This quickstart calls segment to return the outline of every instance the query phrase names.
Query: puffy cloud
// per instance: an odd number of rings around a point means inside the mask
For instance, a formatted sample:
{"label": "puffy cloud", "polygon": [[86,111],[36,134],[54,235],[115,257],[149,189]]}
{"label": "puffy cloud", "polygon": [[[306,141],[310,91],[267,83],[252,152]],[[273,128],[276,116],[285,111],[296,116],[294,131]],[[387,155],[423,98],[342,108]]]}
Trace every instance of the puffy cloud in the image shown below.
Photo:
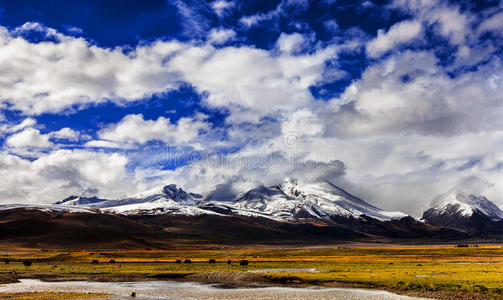
{"label": "puffy cloud", "polygon": [[276,43],[276,44],[278,48],[281,52],[290,53],[294,53],[299,51],[303,49],[304,44],[306,41],[303,35],[298,33],[287,34],[283,33],[282,33],[278,39]]}
{"label": "puffy cloud", "polygon": [[394,7],[410,12],[415,15],[416,18],[433,27],[437,33],[446,38],[454,45],[461,45],[465,43],[466,37],[471,35],[470,23],[472,22],[472,17],[469,15],[461,12],[459,6],[436,0],[428,0],[424,1],[412,0],[394,0],[391,5]]}
{"label": "puffy cloud", "polygon": [[[59,42],[31,43],[20,37],[14,37],[12,33],[0,27],[0,66],[4,71],[0,77],[0,91],[2,103],[27,114],[39,114],[45,112],[57,112],[74,107],[108,101],[120,103],[133,101],[178,88],[184,82],[190,83],[201,93],[207,95],[204,103],[211,106],[222,107],[241,113],[242,120],[255,122],[265,115],[274,114],[277,110],[298,108],[313,99],[309,87],[324,80],[323,76],[326,68],[325,61],[336,58],[338,51],[352,47],[351,43],[321,47],[309,54],[293,56],[287,53],[278,56],[268,51],[246,46],[217,49],[209,45],[196,46],[190,43],[156,41],[149,45],[138,46],[127,54],[119,47],[113,49],[103,48],[89,44],[86,40],[58,34]],[[214,31],[214,42],[222,42],[229,37],[230,31]],[[285,45],[283,37],[279,44]]]}
{"label": "puffy cloud", "polygon": [[429,16],[429,22],[432,24],[439,23],[439,30],[440,34],[446,37],[454,44],[463,44],[465,41],[466,35],[469,34],[469,21],[467,16],[461,13],[458,8],[448,7],[444,7],[446,8],[434,9]]}
{"label": "puffy cloud", "polygon": [[16,132],[28,127],[32,127],[36,125],[37,121],[35,119],[31,118],[25,118],[21,123],[17,124],[12,124],[6,123],[1,125],[0,128],[0,135]]}
{"label": "puffy cloud", "polygon": [[370,57],[376,58],[400,45],[408,43],[417,38],[421,35],[422,31],[422,27],[421,22],[415,20],[411,21],[403,21],[399,23],[395,24],[386,32],[379,30],[377,37],[372,40],[368,43],[366,47],[367,53]]}
{"label": "puffy cloud", "polygon": [[228,119],[229,122],[258,122],[262,116],[273,115],[280,110],[294,110],[307,104],[314,99],[308,87],[324,81],[323,75],[326,68],[325,61],[329,59],[335,59],[339,50],[346,45],[333,45],[318,49],[315,53],[295,56],[287,54],[274,56],[269,52],[264,50],[246,47],[225,47],[217,50],[211,47],[199,48],[193,48],[180,55],[173,57],[170,61],[171,69],[183,74],[185,80],[192,83],[201,93],[207,92],[206,105],[226,108],[232,112]]}
{"label": "puffy cloud", "polygon": [[60,130],[49,133],[50,138],[55,139],[65,140],[73,142],[78,142],[81,138],[88,139],[91,137],[87,136],[82,136],[79,132],[67,127],[61,129]]}
{"label": "puffy cloud", "polygon": [[[176,124],[172,124],[168,118],[160,117],[156,120],[144,120],[143,115],[127,115],[121,121],[116,124],[109,125],[105,128],[99,131],[98,135],[102,139],[114,142],[123,143],[136,143],[143,144],[149,141],[157,140],[162,141],[168,144],[178,145],[187,143],[192,141],[199,136],[200,131],[209,129],[209,125],[204,121],[205,115],[197,115],[195,119],[189,118],[180,118]],[[94,147],[96,144],[92,144]]]}
{"label": "puffy cloud", "polygon": [[223,44],[234,39],[236,37],[236,33],[234,30],[230,29],[222,29],[224,28],[217,29],[213,28],[210,32],[208,36],[208,42],[212,44],[218,45]]}
{"label": "puffy cloud", "polygon": [[221,0],[217,0],[213,2],[212,1],[211,6],[212,8],[219,17],[223,17],[229,13],[231,9],[235,6],[234,2],[230,1]]}
{"label": "puffy cloud", "polygon": [[500,35],[502,34],[501,29],[502,27],[503,29],[503,12],[501,12],[496,14],[485,20],[478,26],[477,30],[479,34],[482,34],[486,32],[492,32],[495,34]]}
{"label": "puffy cloud", "polygon": [[144,47],[138,47],[135,52],[126,55],[121,48],[107,49],[91,45],[83,39],[59,35],[60,42],[56,43],[52,42],[31,43],[20,37],[15,37],[3,27],[0,30],[0,67],[5,71],[0,77],[0,83],[1,102],[11,104],[13,109],[18,109],[27,114],[38,114],[44,112],[57,112],[72,106],[113,100],[118,102],[135,100],[173,88],[177,80],[175,74],[163,68],[162,62],[165,57],[180,49],[182,45],[176,42],[168,43],[159,43]]}
{"label": "puffy cloud", "polygon": [[319,135],[323,133],[323,128],[318,118],[314,113],[307,109],[303,109],[298,111],[291,114],[288,119],[283,122],[281,129],[283,135],[293,135],[288,138],[299,138],[305,135],[312,136]]}
{"label": "puffy cloud", "polygon": [[49,135],[41,134],[39,130],[32,128],[27,128],[22,131],[18,133],[12,135],[7,138],[6,143],[9,146],[16,148],[49,148],[53,146],[53,143],[49,141]]}
{"label": "puffy cloud", "polygon": [[334,123],[332,133],[344,136],[353,136],[389,133],[404,134],[414,133],[440,135],[453,135],[473,131],[493,130],[502,127],[503,123],[498,116],[502,111],[503,107],[498,100],[503,87],[500,81],[492,86],[488,83],[503,70],[497,59],[491,64],[481,67],[477,70],[452,78],[447,73],[438,63],[437,57],[431,52],[415,52],[407,51],[368,68],[363,74],[361,80],[350,85],[340,99],[335,99],[332,103],[336,109],[339,122]]}
{"label": "puffy cloud", "polygon": [[51,203],[62,199],[72,193],[100,194],[105,189],[110,196],[114,193],[121,193],[120,189],[128,190],[129,186],[125,182],[127,158],[119,154],[110,154],[77,150],[58,150],[48,154],[44,155],[33,161],[26,160],[6,153],[0,153],[0,175],[3,179],[0,183],[0,197],[3,203]]}

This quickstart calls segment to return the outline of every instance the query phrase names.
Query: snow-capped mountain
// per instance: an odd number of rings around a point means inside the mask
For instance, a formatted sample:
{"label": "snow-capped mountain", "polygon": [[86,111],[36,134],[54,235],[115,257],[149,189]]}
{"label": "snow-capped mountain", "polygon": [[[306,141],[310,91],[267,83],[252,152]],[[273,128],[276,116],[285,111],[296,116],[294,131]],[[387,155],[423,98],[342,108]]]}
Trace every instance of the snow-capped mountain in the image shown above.
{"label": "snow-capped mountain", "polygon": [[488,217],[493,220],[499,220],[503,219],[503,211],[495,204],[484,196],[477,196],[472,194],[458,193],[450,193],[443,198],[443,202],[441,204],[427,210],[424,214],[423,218],[433,216],[442,216],[447,218],[458,217],[465,218],[473,216],[473,214],[480,213]]}
{"label": "snow-capped mountain", "polygon": [[72,205],[96,208],[105,213],[116,213],[128,215],[139,214],[149,215],[170,214],[182,214],[186,215],[209,214],[214,214],[214,212],[202,210],[195,206],[202,200],[202,196],[197,194],[187,192],[173,184],[170,184],[159,189],[159,188],[140,193],[124,199],[116,200],[101,199],[94,197],[89,198],[76,196],[69,197],[64,200],[54,203],[67,206]]}
{"label": "snow-capped mountain", "polygon": [[485,197],[471,194],[452,192],[444,195],[440,199],[440,204],[425,211],[423,215],[422,219],[433,225],[454,227],[472,230],[479,230],[486,227],[490,223],[503,220],[503,211],[494,203]]}
{"label": "snow-capped mountain", "polygon": [[101,199],[94,196],[94,197],[75,196],[71,196],[63,200],[53,203],[56,205],[70,205],[74,206],[79,205],[92,205],[100,202],[107,201],[106,199]]}
{"label": "snow-capped mountain", "polygon": [[233,203],[229,203],[224,204],[213,201],[203,204],[206,206],[218,207],[221,211],[226,209],[235,214],[262,216],[280,220],[314,219],[326,221],[333,221],[338,218],[358,218],[364,215],[381,220],[387,220],[404,217],[407,215],[400,212],[390,212],[384,211],[350,194],[331,183],[327,181],[311,184],[299,185],[295,179],[287,179],[283,184],[267,187],[263,186],[255,188],[238,196],[237,200]]}
{"label": "snow-capped mountain", "polygon": [[76,206],[86,208],[98,209],[104,213],[114,213],[128,215],[152,215],[171,214],[194,215],[212,214],[225,215],[259,216],[279,220],[293,221],[309,219],[323,221],[335,221],[347,218],[359,218],[365,215],[382,221],[406,217],[405,213],[384,211],[356,197],[327,181],[311,184],[298,184],[295,179],[288,179],[282,184],[267,187],[261,186],[239,195],[234,202],[217,201],[217,199],[205,201],[201,195],[187,192],[173,184],[141,193],[121,200],[111,200],[94,197],[84,197],[72,196],[54,204],[69,207]]}

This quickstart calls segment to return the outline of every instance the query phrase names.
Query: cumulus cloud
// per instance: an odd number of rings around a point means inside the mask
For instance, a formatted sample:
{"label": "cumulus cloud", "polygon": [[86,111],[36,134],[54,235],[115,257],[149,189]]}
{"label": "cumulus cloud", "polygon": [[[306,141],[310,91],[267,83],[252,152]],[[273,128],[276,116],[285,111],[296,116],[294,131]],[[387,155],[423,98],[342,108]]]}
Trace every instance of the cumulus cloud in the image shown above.
{"label": "cumulus cloud", "polygon": [[201,93],[207,91],[208,95],[205,101],[209,106],[218,107],[223,107],[237,113],[229,115],[228,122],[257,122],[263,115],[272,115],[279,110],[292,110],[307,104],[313,99],[309,87],[317,83],[323,82],[323,74],[326,68],[325,61],[329,59],[335,59],[339,50],[345,45],[331,45],[309,54],[294,56],[287,54],[276,56],[271,55],[269,51],[247,47],[227,47],[216,50],[212,48],[193,48],[180,55],[173,57],[170,62],[171,69],[183,74],[186,81],[191,82]]}
{"label": "cumulus cloud", "polygon": [[67,127],[61,129],[60,130],[49,133],[50,138],[54,139],[65,140],[72,142],[76,142],[80,140],[81,138],[85,139],[89,139],[90,137],[86,135],[81,135],[80,132],[79,132]]}
{"label": "cumulus cloud", "polygon": [[[0,77],[1,102],[30,115],[46,112],[57,112],[73,107],[108,101],[122,103],[139,99],[178,88],[184,82],[189,82],[202,94],[207,94],[205,100],[207,105],[239,111],[242,115],[243,120],[256,120],[265,114],[272,114],[281,109],[296,109],[313,99],[308,87],[323,81],[326,60],[334,59],[342,48],[353,47],[346,44],[327,46],[309,54],[293,56],[287,53],[275,57],[268,51],[246,46],[217,48],[208,45],[198,46],[188,43],[158,41],[149,45],[139,46],[133,51],[126,53],[120,48],[109,49],[91,45],[84,39],[60,35],[60,42],[31,43],[19,37],[15,37],[4,28],[0,28],[0,58],[4,57],[0,65],[4,71]],[[225,31],[214,31],[213,42],[222,43],[233,33]]]}
{"label": "cumulus cloud", "polygon": [[15,37],[3,27],[0,30],[0,66],[5,71],[0,78],[1,86],[0,90],[2,103],[9,103],[13,109],[18,109],[27,114],[38,114],[44,112],[58,112],[71,106],[102,102],[108,100],[114,100],[119,102],[137,100],[152,94],[165,91],[173,88],[176,81],[176,75],[162,67],[162,60],[171,53],[180,49],[182,45],[178,43],[159,43],[144,47],[139,47],[135,53],[125,54],[120,48],[108,49],[91,45],[84,39],[65,36],[60,36],[61,42],[31,43],[20,37]]}
{"label": "cumulus cloud", "polygon": [[287,34],[283,33],[282,33],[278,39],[276,43],[276,44],[278,48],[281,52],[290,53],[294,53],[299,51],[303,49],[304,44],[306,41],[303,35],[298,33]]}
{"label": "cumulus cloud", "polygon": [[0,183],[0,197],[3,203],[49,203],[61,200],[70,195],[67,193],[77,193],[100,194],[102,189],[106,190],[109,194],[120,193],[120,189],[129,189],[125,183],[126,167],[128,159],[122,155],[114,153],[110,154],[80,150],[58,150],[48,154],[44,155],[33,161],[26,160],[6,153],[0,153],[0,175],[3,179]]}
{"label": "cumulus cloud", "polygon": [[49,141],[49,135],[41,134],[39,130],[32,128],[27,128],[22,131],[18,133],[12,135],[7,138],[6,143],[9,146],[17,148],[27,148],[31,147],[36,148],[49,148],[53,146],[53,143]]}
{"label": "cumulus cloud", "polygon": [[25,128],[35,126],[37,122],[35,119],[31,118],[26,118],[21,122],[17,124],[11,124],[7,122],[6,122],[0,126],[0,135],[16,132],[17,132]]}
{"label": "cumulus cloud", "polygon": [[437,33],[450,41],[453,45],[461,45],[465,43],[467,36],[470,36],[472,31],[470,27],[472,17],[462,12],[459,6],[441,1],[433,0],[424,1],[408,0],[394,0],[391,5],[392,6],[414,14],[416,18],[417,18],[433,28]]}
{"label": "cumulus cloud", "polygon": [[368,43],[366,47],[367,53],[370,57],[376,58],[400,45],[402,45],[412,41],[420,36],[422,32],[422,27],[421,22],[415,20],[411,21],[403,21],[399,23],[395,24],[386,32],[379,30],[377,37],[372,40]]}
{"label": "cumulus cloud", "polygon": [[[488,81],[503,70],[497,61],[480,68],[476,71],[469,72],[452,79],[439,64],[433,52],[415,52],[407,51],[383,61],[367,69],[363,74],[361,80],[350,85],[340,99],[334,100],[339,118],[344,121],[336,123],[332,129],[340,135],[364,135],[388,133],[412,133],[442,135],[453,135],[473,131],[491,130],[503,126],[498,116],[502,111],[502,107],[497,99],[502,91],[503,85],[499,83],[489,88]],[[483,114],[483,119],[479,118]]]}
{"label": "cumulus cloud", "polygon": [[[127,115],[119,123],[109,125],[105,128],[99,131],[98,136],[102,139],[109,141],[121,143],[136,143],[143,144],[149,141],[157,140],[169,144],[178,145],[187,143],[192,141],[199,136],[200,131],[204,130],[208,130],[209,126],[204,120],[206,116],[202,115],[197,115],[194,119],[190,118],[180,118],[176,124],[171,123],[170,119],[160,117],[156,120],[144,120],[143,115]],[[98,144],[91,144],[94,146]]]}
{"label": "cumulus cloud", "polygon": [[224,28],[217,29],[213,28],[210,32],[208,36],[208,42],[212,44],[217,45],[223,44],[234,39],[236,37],[236,33],[234,30],[230,29],[222,29]]}
{"label": "cumulus cloud", "polygon": [[313,112],[307,109],[303,109],[290,114],[289,116],[282,124],[281,130],[283,135],[295,135],[295,137],[300,138],[305,135],[310,136],[320,135],[323,131],[323,127],[318,118]]}

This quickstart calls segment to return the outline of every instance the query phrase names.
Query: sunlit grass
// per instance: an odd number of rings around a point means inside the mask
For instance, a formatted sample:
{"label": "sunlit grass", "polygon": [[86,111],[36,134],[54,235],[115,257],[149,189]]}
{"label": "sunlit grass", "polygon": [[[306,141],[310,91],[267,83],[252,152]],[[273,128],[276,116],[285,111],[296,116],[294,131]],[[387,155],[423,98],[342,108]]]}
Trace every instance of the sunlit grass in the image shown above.
{"label": "sunlit grass", "polygon": [[[167,278],[177,278],[197,273],[226,272],[242,272],[248,270],[301,268],[316,268],[317,273],[298,272],[292,273],[264,273],[260,275],[266,281],[330,285],[332,283],[358,284],[365,286],[384,287],[406,291],[459,291],[497,295],[503,295],[503,249],[498,246],[464,248],[456,247],[402,247],[337,249],[339,248],[260,250],[137,251],[69,252],[11,252],[0,256],[0,273],[6,281],[12,280],[12,273],[21,278],[28,277],[58,276],[62,278],[83,277],[95,280]],[[241,259],[250,260],[248,267],[238,266]],[[192,264],[174,263],[178,260],[192,259]],[[22,261],[32,261],[32,266],[23,266]],[[209,264],[208,259],[216,259],[217,264]],[[97,260],[99,264],[91,264],[92,260]],[[232,260],[232,264],[226,264],[227,260]],[[2,263],[6,259],[10,263]]]}

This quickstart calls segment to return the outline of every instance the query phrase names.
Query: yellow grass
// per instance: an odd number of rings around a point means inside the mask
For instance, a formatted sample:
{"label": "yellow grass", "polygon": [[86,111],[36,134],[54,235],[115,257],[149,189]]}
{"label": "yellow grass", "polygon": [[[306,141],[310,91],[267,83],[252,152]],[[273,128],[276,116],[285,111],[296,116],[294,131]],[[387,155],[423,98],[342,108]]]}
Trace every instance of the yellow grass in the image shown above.
{"label": "yellow grass", "polygon": [[[166,251],[113,251],[91,252],[59,252],[25,251],[5,253],[0,256],[0,275],[16,274],[19,278],[30,277],[57,276],[63,278],[83,277],[96,280],[132,280],[150,278],[184,277],[189,274],[219,272],[241,272],[249,270],[297,268],[316,268],[317,273],[298,272],[294,273],[261,273],[264,281],[330,285],[334,283],[343,283],[386,288],[401,291],[453,291],[483,295],[503,296],[503,247],[490,245],[477,247],[461,248],[453,246],[393,247],[326,248],[304,249],[214,250]],[[175,264],[175,260],[192,259],[192,264]],[[250,260],[248,267],[242,267],[237,263],[242,259]],[[23,259],[32,261],[32,265],[27,267],[22,264]],[[208,264],[210,258],[217,259],[217,264]],[[98,260],[100,264],[91,264],[91,260]],[[231,265],[226,264],[227,259],[234,261]],[[10,260],[9,264],[2,263],[5,259]],[[117,263],[108,263],[112,258]]]}

